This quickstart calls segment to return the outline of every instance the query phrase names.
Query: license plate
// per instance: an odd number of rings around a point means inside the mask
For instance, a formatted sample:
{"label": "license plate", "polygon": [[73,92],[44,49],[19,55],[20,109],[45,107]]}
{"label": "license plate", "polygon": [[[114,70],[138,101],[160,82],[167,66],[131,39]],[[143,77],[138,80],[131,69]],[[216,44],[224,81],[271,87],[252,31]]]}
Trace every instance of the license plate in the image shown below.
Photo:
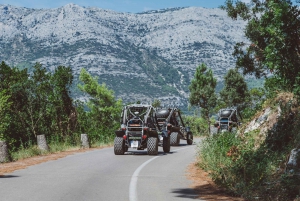
{"label": "license plate", "polygon": [[139,144],[138,141],[131,141],[131,147],[133,148],[137,148]]}

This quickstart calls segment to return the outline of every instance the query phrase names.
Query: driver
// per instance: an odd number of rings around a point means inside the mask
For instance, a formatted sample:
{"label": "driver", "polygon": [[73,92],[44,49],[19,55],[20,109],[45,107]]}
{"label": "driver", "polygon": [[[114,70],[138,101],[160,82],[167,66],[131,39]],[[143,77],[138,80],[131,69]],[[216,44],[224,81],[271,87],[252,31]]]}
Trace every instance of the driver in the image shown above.
{"label": "driver", "polygon": [[173,113],[170,119],[170,123],[175,126],[179,125],[178,124],[176,117],[176,115],[177,114]]}

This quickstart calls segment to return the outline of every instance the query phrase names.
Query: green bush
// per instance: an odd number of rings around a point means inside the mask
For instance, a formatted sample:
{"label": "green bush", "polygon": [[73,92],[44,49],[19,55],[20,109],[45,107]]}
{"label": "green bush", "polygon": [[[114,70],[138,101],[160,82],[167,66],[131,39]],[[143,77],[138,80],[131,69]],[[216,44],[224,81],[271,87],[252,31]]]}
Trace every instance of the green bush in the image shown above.
{"label": "green bush", "polygon": [[194,116],[189,116],[183,115],[185,116],[182,116],[184,123],[187,124],[190,128],[194,136],[207,136],[208,134],[208,128],[207,121],[204,119],[200,117]]}

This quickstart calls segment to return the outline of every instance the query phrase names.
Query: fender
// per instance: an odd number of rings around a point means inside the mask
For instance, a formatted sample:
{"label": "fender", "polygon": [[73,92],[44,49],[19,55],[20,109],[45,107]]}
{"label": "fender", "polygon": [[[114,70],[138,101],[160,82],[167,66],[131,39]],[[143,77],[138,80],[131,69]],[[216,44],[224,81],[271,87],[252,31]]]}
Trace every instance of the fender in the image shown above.
{"label": "fender", "polygon": [[154,137],[158,138],[158,132],[156,131],[148,131],[147,133],[148,137]]}
{"label": "fender", "polygon": [[172,127],[171,130],[171,132],[180,132],[180,127]]}
{"label": "fender", "polygon": [[120,130],[116,130],[118,131],[115,131],[116,136],[119,137],[123,137],[125,135],[125,131]]}
{"label": "fender", "polygon": [[190,127],[186,127],[185,130],[186,128],[186,132],[190,132]]}

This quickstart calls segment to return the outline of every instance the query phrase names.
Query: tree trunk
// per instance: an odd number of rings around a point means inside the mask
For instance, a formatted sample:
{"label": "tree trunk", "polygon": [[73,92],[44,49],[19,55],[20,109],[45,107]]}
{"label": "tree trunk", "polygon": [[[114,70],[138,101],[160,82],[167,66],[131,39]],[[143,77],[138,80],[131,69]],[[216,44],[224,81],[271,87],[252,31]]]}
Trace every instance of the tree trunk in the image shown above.
{"label": "tree trunk", "polygon": [[211,132],[210,125],[210,119],[208,115],[207,117],[208,128],[208,132],[209,136]]}
{"label": "tree trunk", "polygon": [[38,147],[40,150],[49,151],[49,148],[46,141],[45,135],[37,135],[37,141]]}
{"label": "tree trunk", "polygon": [[86,148],[90,148],[90,147],[88,139],[88,135],[86,134],[81,134],[81,146],[83,149]]}
{"label": "tree trunk", "polygon": [[0,141],[0,163],[6,162],[8,159],[8,152],[6,142],[2,141]]}

